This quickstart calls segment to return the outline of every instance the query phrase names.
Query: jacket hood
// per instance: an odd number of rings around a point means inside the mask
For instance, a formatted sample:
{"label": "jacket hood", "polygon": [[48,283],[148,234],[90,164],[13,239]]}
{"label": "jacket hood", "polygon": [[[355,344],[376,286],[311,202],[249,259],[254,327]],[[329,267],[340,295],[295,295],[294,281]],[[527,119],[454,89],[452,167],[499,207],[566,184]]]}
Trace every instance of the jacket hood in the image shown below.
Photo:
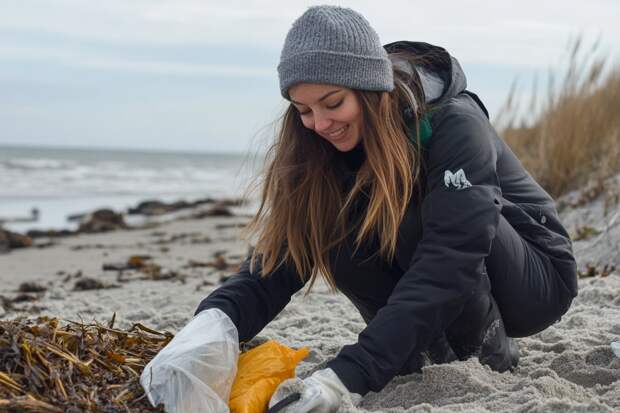
{"label": "jacket hood", "polygon": [[[388,53],[405,52],[409,52],[417,56],[422,58],[415,68],[419,75],[424,89],[427,103],[440,103],[457,95],[466,90],[467,84],[465,75],[457,59],[453,57],[443,48],[422,42],[404,41],[397,41],[383,46]],[[411,71],[411,66],[407,61],[403,60],[394,59],[394,65],[402,70]]]}

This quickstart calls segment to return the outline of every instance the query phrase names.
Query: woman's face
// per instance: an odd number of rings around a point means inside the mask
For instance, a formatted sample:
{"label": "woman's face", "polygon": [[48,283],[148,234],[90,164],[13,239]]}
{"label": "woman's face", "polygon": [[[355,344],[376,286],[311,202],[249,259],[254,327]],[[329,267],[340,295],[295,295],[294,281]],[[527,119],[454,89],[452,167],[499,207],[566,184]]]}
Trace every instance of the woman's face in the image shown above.
{"label": "woman's face", "polygon": [[338,151],[345,152],[352,150],[359,142],[362,122],[361,107],[355,93],[350,89],[333,85],[310,83],[299,83],[288,89],[292,104],[297,108],[304,126],[314,131],[320,136],[332,144]]}

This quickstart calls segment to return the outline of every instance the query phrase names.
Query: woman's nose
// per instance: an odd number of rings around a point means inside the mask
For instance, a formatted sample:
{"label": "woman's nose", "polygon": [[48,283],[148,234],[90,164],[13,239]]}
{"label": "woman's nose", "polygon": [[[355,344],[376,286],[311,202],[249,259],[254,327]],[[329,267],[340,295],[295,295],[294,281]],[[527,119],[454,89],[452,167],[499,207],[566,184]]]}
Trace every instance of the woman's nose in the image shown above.
{"label": "woman's nose", "polygon": [[314,122],[315,131],[319,132],[323,132],[328,131],[331,126],[333,122],[330,118],[326,116],[319,113],[318,112],[315,116]]}

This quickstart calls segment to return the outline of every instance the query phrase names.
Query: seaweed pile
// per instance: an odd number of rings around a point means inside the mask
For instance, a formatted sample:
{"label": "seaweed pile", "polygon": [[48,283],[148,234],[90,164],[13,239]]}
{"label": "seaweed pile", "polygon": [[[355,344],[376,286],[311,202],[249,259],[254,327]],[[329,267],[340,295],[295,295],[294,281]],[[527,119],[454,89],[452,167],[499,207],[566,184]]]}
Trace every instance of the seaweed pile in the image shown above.
{"label": "seaweed pile", "polygon": [[0,320],[0,411],[59,413],[96,412],[106,413],[125,412],[163,412],[163,407],[153,408],[145,396],[139,380],[143,368],[173,337],[172,333],[155,331],[141,324],[135,324],[127,330],[114,328],[115,314],[106,326],[99,323],[85,324],[69,321],[61,326],[58,319],[46,317],[22,320]]}

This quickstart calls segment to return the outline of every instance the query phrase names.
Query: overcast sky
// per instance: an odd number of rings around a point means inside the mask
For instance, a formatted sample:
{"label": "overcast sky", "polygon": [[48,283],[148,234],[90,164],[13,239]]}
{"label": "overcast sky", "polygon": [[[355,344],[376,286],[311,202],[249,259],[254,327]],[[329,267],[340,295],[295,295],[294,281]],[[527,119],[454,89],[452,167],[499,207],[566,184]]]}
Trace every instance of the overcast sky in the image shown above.
{"label": "overcast sky", "polygon": [[601,35],[601,51],[617,63],[620,52],[620,0],[558,0],[348,1],[309,1],[107,0],[98,2],[78,0],[0,0],[0,144],[15,144],[243,152],[269,136],[269,124],[280,115],[285,103],[279,94],[276,68],[284,38],[292,23],[309,5],[330,3],[350,7],[362,13],[376,29],[383,43],[399,40],[425,41],[443,46],[460,61],[468,77],[469,89],[479,94],[494,116],[505,98],[513,80],[518,76],[524,87],[529,86],[534,74],[545,75],[550,68],[558,70],[570,38],[582,33],[589,44]]}

